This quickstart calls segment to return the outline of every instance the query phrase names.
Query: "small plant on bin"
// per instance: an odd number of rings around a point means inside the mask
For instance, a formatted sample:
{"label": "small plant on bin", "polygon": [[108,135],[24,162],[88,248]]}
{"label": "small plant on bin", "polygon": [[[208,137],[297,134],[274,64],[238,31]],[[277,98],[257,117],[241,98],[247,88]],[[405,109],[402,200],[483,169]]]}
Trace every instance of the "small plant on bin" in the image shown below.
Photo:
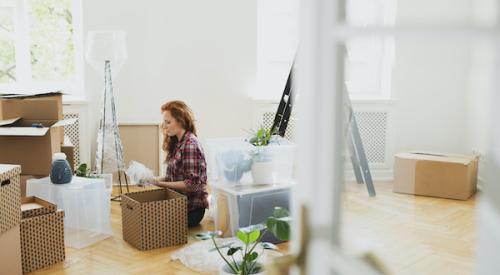
{"label": "small plant on bin", "polygon": [[103,176],[91,172],[91,171],[90,167],[89,169],[86,163],[81,163],[77,168],[75,171],[75,175],[79,177],[92,178],[100,178]]}
{"label": "small plant on bin", "polygon": [[263,126],[262,125],[259,129],[251,131],[252,136],[250,137],[249,141],[252,145],[257,146],[268,146],[271,141],[273,135],[275,135],[275,129],[273,128],[267,128]]}
{"label": "small plant on bin", "polygon": [[262,126],[257,130],[252,132],[252,137],[247,141],[256,147],[251,151],[253,162],[267,162],[271,161],[271,157],[265,147],[272,143],[273,138],[276,134],[276,129],[272,127],[268,128]]}
{"label": "small plant on bin", "polygon": [[[242,228],[237,231],[237,237],[244,245],[236,245],[232,244],[226,247],[220,247],[217,243],[215,239],[222,234],[220,231],[211,232],[197,235],[203,239],[210,239],[213,241],[215,248],[225,263],[225,268],[227,272],[240,275],[246,275],[255,274],[263,271],[263,266],[257,262],[264,249],[271,249],[276,246],[266,243],[261,243],[262,238],[266,233],[270,232],[278,239],[282,241],[289,241],[290,231],[290,218],[288,210],[276,206],[272,216],[268,217],[265,223]],[[259,243],[261,244],[262,251],[256,251]],[[241,260],[236,260],[235,257],[239,253],[241,256]],[[221,248],[228,248],[225,256]]]}

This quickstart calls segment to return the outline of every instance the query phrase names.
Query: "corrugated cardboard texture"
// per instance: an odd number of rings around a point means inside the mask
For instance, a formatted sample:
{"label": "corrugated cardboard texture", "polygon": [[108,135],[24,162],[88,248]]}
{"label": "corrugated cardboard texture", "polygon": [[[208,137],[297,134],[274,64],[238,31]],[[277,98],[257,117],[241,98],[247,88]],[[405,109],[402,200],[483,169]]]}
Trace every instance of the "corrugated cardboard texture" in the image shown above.
{"label": "corrugated cardboard texture", "polygon": [[19,225],[21,217],[20,204],[20,176],[21,170],[20,166],[12,165],[0,165],[0,234],[1,234],[14,227]]}
{"label": "corrugated cardboard texture", "polygon": [[[50,129],[48,134],[42,137],[0,136],[0,163],[18,164],[22,166],[23,174],[44,175],[49,175],[51,164],[53,154],[61,150],[60,145],[63,141],[63,132],[61,127]],[[40,95],[28,96],[21,98],[0,98],[0,119],[8,119],[16,117],[22,117],[22,122],[25,124],[33,122],[45,122],[50,121],[54,122],[63,119],[62,98],[62,94],[51,94],[47,95]]]}
{"label": "corrugated cardboard texture", "polygon": [[0,136],[0,150],[3,154],[0,154],[0,163],[16,164],[21,165],[23,174],[42,175],[49,175],[51,168],[53,154],[61,151],[59,133],[58,128],[50,129],[45,136],[38,137],[18,136]]}
{"label": "corrugated cardboard texture", "polygon": [[66,154],[67,160],[69,164],[73,172],[75,168],[74,148],[74,146],[72,145],[67,145],[65,144],[61,146],[61,152]]}
{"label": "corrugated cardboard texture", "polygon": [[0,97],[0,120],[4,119],[8,119],[16,117],[20,117],[31,120],[59,120],[63,119],[62,96],[61,94],[57,95],[38,96],[19,98],[10,98],[8,99]]}
{"label": "corrugated cardboard texture", "polygon": [[160,144],[161,142],[160,137],[161,133],[158,125],[119,125],[120,135],[124,150],[124,155],[125,163],[128,163],[133,160],[140,162],[153,171],[154,175],[163,174],[160,170],[160,152],[161,148]]}
{"label": "corrugated cardboard texture", "polygon": [[178,245],[187,243],[187,198],[179,193],[166,189],[151,190],[126,194],[122,196],[122,223],[123,239],[130,244],[140,250],[148,250],[165,247]]}
{"label": "corrugated cardboard texture", "polygon": [[20,226],[18,225],[3,233],[0,236],[0,275],[22,275],[21,251],[20,230]]}
{"label": "corrugated cardboard texture", "polygon": [[215,226],[216,230],[218,230],[222,231],[224,237],[231,237],[232,233],[230,223],[230,215],[229,211],[230,211],[228,198],[227,195],[223,194],[222,192],[218,192],[216,196],[217,203],[215,208],[216,214],[216,222]]}
{"label": "corrugated cardboard texture", "polygon": [[34,217],[51,213],[52,213],[58,210],[56,205],[46,201],[37,197],[26,197],[21,199],[21,205],[22,219],[26,219],[32,217]]}
{"label": "corrugated cardboard texture", "polygon": [[22,265],[23,273],[29,273],[65,260],[64,233],[64,211],[60,210],[54,213],[23,219],[21,222],[21,243]]}
{"label": "corrugated cardboard texture", "polygon": [[433,154],[435,155],[401,153],[396,156],[395,164],[394,192],[437,197],[463,200],[467,200],[476,192],[478,165],[478,159],[476,156],[444,155]]}

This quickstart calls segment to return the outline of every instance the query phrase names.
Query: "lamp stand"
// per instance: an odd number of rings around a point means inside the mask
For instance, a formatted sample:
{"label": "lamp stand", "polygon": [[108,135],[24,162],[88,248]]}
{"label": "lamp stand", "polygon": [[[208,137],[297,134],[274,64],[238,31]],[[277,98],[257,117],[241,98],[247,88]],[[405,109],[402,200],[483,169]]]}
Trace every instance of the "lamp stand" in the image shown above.
{"label": "lamp stand", "polygon": [[123,155],[123,149],[116,117],[116,113],[112,82],[111,67],[110,60],[105,61],[103,106],[102,107],[98,131],[95,170],[102,174],[107,170],[113,171],[115,168],[118,173],[118,178],[120,191],[119,195],[112,198],[113,201],[121,201],[121,195],[123,194],[122,183],[122,172],[127,192],[129,192],[129,188],[128,179],[125,170]]}

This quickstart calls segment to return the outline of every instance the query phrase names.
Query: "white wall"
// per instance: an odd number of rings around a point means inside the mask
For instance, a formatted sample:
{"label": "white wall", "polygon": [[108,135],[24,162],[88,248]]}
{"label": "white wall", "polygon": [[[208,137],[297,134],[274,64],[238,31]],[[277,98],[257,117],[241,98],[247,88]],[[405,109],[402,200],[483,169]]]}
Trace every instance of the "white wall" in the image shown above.
{"label": "white wall", "polygon": [[[396,63],[393,70],[392,93],[394,101],[386,104],[385,108],[390,111],[390,119],[388,143],[388,169],[392,171],[394,154],[400,151],[409,149],[428,150],[441,152],[472,153],[473,149],[483,152],[487,149],[486,139],[487,111],[483,104],[487,102],[488,80],[485,76],[484,64],[488,61],[486,56],[471,43],[440,40],[405,40],[397,39],[396,44]],[[490,24],[489,20],[475,20],[476,9],[471,8],[474,0],[459,0],[419,1],[399,0],[397,10],[397,24],[405,25],[418,23],[467,24],[473,21]],[[373,103],[378,109],[384,104]]]}
{"label": "white wall", "polygon": [[416,149],[446,152],[464,152],[464,125],[466,117],[466,101],[469,47],[465,45],[455,45],[451,43],[445,43],[441,41],[429,42],[406,40],[396,40],[396,64],[394,69],[393,88],[393,95],[395,99],[392,108],[393,146],[396,151],[408,149]]}
{"label": "white wall", "polygon": [[[255,81],[256,37],[256,5],[254,1],[232,0],[157,0],[144,2],[111,0],[103,1],[83,1],[83,21],[85,38],[88,30],[107,29],[120,29],[127,32],[129,57],[119,76],[113,80],[119,122],[161,122],[160,106],[167,101],[177,99],[186,101],[196,114],[200,138],[228,136],[242,136],[252,125],[251,101],[247,96],[249,88],[253,86]],[[103,80],[86,64],[85,73],[86,90],[90,104],[90,121],[91,129],[90,138],[94,141],[99,109]]]}
{"label": "white wall", "polygon": [[[491,145],[491,137],[490,139],[492,117],[491,108],[493,106],[492,102],[493,82],[498,78],[495,74],[495,53],[493,44],[484,42],[482,43],[476,43],[471,50],[471,62],[469,80],[467,104],[468,117],[467,130],[467,146],[481,155],[481,160],[479,172],[480,181],[486,181],[486,168],[490,163],[491,157],[488,151]],[[498,5],[496,0],[476,0],[472,10],[472,20],[478,24],[485,25],[491,25],[495,24],[498,12]]]}

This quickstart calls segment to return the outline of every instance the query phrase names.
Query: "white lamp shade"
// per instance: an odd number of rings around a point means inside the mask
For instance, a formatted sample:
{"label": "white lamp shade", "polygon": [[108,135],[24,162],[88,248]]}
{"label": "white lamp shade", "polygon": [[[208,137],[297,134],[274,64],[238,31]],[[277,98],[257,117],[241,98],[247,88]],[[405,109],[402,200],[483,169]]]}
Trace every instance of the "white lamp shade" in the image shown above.
{"label": "white lamp shade", "polygon": [[98,72],[104,74],[104,62],[110,60],[112,75],[117,75],[126,61],[127,57],[126,34],[124,31],[114,30],[100,30],[98,31],[89,31],[87,36],[86,51],[86,61]]}

